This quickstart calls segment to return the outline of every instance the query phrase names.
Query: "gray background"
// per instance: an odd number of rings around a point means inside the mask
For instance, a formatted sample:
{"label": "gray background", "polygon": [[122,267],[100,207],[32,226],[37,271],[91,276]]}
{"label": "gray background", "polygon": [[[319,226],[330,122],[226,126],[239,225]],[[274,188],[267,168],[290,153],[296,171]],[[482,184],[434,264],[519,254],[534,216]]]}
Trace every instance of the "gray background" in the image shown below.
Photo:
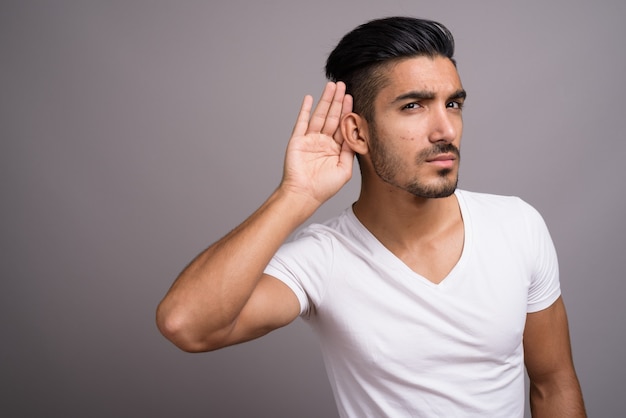
{"label": "gray background", "polygon": [[[160,336],[154,324],[154,309],[179,271],[193,256],[248,216],[279,183],[285,146],[303,94],[322,91],[324,58],[344,33],[370,18],[404,14],[441,20],[456,34],[459,69],[469,96],[466,109],[461,186],[471,190],[519,195],[542,211],[552,233],[561,260],[562,286],[570,318],[574,357],[591,417],[622,417],[626,402],[624,249],[626,232],[623,164],[625,155],[626,1],[446,1],[233,1],[184,1],[70,2],[3,1],[0,5],[0,174],[1,199],[0,416],[184,417],[333,417],[336,412],[315,339],[302,320],[255,342],[196,356],[181,352]],[[357,178],[314,216],[319,221],[338,212],[357,198]]]}

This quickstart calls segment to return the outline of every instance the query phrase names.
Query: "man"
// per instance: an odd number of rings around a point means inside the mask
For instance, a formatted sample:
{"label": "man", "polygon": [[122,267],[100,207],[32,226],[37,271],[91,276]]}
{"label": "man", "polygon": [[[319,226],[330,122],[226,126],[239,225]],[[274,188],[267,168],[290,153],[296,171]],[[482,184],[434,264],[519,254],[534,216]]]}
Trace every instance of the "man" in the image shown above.
{"label": "man", "polygon": [[[346,35],[327,59],[327,75],[331,79],[312,113],[312,97],[306,95],[287,148],[283,178],[278,188],[254,214],[232,232],[203,252],[181,273],[158,308],[157,323],[163,334],[183,350],[194,352],[208,351],[257,338],[302,316],[317,333],[341,417],[523,417],[524,361],[531,381],[531,409],[536,417],[585,417],[581,393],[572,362],[566,315],[560,292],[556,257],[550,236],[539,214],[520,199],[457,191],[463,104],[466,96],[453,61],[454,42],[448,30],[437,22],[401,17],[370,21]],[[350,179],[355,153],[363,176],[360,196],[353,206],[324,224],[307,226],[290,243],[285,240]]]}

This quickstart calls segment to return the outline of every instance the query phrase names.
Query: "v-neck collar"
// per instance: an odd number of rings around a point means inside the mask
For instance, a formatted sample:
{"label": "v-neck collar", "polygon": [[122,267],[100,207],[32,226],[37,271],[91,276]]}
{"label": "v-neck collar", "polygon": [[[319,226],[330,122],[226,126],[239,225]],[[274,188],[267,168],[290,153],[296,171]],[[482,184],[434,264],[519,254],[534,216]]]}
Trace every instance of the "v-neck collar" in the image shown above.
{"label": "v-neck collar", "polygon": [[462,190],[457,189],[455,193],[461,214],[464,231],[464,241],[461,255],[451,270],[439,283],[435,283],[427,278],[414,271],[398,257],[380,242],[360,221],[356,216],[352,208],[347,209],[347,214],[349,218],[363,238],[366,245],[371,247],[372,252],[375,256],[383,258],[383,262],[393,269],[397,269],[409,277],[413,277],[415,281],[432,288],[444,289],[453,285],[457,280],[465,264],[471,250],[473,237],[471,225],[471,217]]}

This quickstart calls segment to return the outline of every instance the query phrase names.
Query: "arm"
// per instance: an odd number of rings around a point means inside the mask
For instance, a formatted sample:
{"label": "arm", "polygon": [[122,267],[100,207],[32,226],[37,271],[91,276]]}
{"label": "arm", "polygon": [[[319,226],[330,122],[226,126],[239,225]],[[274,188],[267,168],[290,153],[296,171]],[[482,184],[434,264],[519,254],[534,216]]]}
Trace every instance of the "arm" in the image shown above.
{"label": "arm", "polygon": [[547,417],[581,418],[586,417],[580,386],[575,372],[572,358],[566,313],[563,301],[560,296],[555,303],[545,310],[528,314],[524,334],[524,345],[525,361],[530,381],[530,400],[532,416],[536,418]]}
{"label": "arm", "polygon": [[342,116],[352,110],[351,96],[346,95],[343,83],[328,83],[316,108],[311,115],[312,96],[305,97],[287,148],[283,178],[278,188],[254,214],[230,233],[197,256],[181,273],[157,308],[157,325],[164,336],[185,351],[195,352],[212,350],[256,338],[293,321],[299,313],[299,302],[291,290],[279,280],[263,274],[264,269],[285,239],[351,178],[354,154],[342,139],[338,127]]}

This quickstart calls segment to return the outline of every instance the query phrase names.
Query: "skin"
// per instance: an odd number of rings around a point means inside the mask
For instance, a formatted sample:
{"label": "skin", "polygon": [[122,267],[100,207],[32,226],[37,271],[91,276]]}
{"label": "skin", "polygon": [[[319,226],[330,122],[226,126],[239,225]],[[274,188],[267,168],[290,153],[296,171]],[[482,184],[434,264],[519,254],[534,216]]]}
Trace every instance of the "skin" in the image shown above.
{"label": "skin", "polygon": [[205,250],[182,271],[157,309],[157,325],[162,333],[182,350],[193,352],[208,351],[256,338],[293,321],[299,315],[299,302],[291,290],[280,281],[263,273],[264,268],[287,237],[345,184],[351,178],[354,153],[343,140],[338,128],[341,118],[352,110],[352,98],[346,94],[343,83],[328,83],[315,110],[311,113],[313,98],[306,95],[301,108],[286,153],[283,177],[279,186],[263,205],[245,221],[226,236]]}
{"label": "skin", "polygon": [[524,348],[525,362],[530,381],[530,400],[531,410],[533,418],[566,417],[586,417],[581,388],[573,365],[566,311],[561,297],[553,305],[542,311],[528,314],[524,334]]}
{"label": "skin", "polygon": [[[275,191],[254,214],[229,234],[202,252],[180,274],[157,309],[157,324],[162,333],[181,349],[191,352],[208,351],[253,339],[292,322],[299,315],[299,302],[291,290],[280,281],[262,272],[283,241],[350,180],[355,153],[359,153],[362,178],[361,194],[354,206],[355,215],[384,245],[412,269],[435,283],[440,283],[459,260],[464,243],[463,222],[454,191],[458,177],[462,128],[462,106],[465,96],[455,65],[445,57],[417,57],[401,60],[390,66],[385,85],[375,97],[373,121],[368,121],[352,111],[352,101],[341,82],[327,84],[316,108],[312,110],[312,96],[305,97],[287,148],[282,181]],[[572,362],[567,321],[563,303],[560,298],[550,308],[528,315],[524,335],[526,364],[531,383],[531,401],[533,417],[585,417],[581,393]]]}
{"label": "skin", "polygon": [[[455,67],[448,58],[417,57],[403,60],[390,67],[386,85],[378,94],[374,103],[375,123],[369,122],[353,112],[344,118],[343,134],[352,149],[361,154],[362,187],[360,196],[354,206],[355,215],[386,247],[417,273],[436,283],[441,282],[457,262],[461,254],[464,240],[462,218],[456,197],[452,194],[458,180],[459,154],[444,149],[459,149],[462,132],[462,106],[465,94]],[[441,193],[448,197],[434,199],[429,196]],[[383,197],[385,205],[378,204]]]}

